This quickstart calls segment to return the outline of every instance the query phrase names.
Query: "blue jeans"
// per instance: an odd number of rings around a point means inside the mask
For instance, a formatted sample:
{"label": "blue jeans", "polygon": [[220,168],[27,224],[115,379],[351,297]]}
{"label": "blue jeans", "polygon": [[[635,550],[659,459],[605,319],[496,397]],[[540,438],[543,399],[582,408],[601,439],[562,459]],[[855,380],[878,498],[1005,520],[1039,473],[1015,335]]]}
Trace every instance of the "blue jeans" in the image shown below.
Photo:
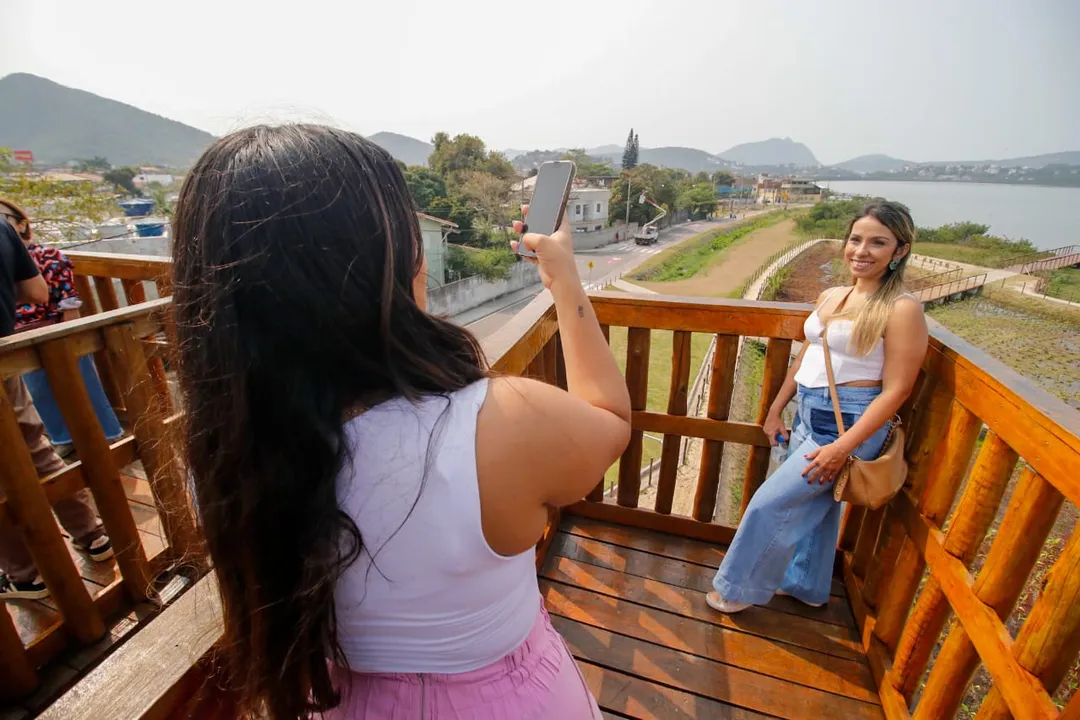
{"label": "blue jeans", "polygon": [[[70,444],[72,440],[43,369],[39,369],[23,376],[26,385],[53,445]],[[123,432],[117,417],[109,402],[90,355],[84,355],[77,361],[94,410],[107,438],[112,441],[122,436]]]}
{"label": "blue jeans", "polygon": [[[802,473],[809,463],[805,455],[836,440],[839,435],[828,388],[806,388],[799,385],[797,399],[798,409],[789,442],[790,453],[780,467],[763,483],[749,503],[732,542],[713,581],[713,586],[723,599],[737,603],[764,604],[780,589],[804,602],[823,603],[828,602],[841,515],[841,504],[833,500],[833,483],[809,483]],[[849,429],[880,393],[880,387],[839,387],[837,391],[845,427]],[[861,459],[875,459],[881,453],[889,431],[888,422],[856,449],[854,455]]]}

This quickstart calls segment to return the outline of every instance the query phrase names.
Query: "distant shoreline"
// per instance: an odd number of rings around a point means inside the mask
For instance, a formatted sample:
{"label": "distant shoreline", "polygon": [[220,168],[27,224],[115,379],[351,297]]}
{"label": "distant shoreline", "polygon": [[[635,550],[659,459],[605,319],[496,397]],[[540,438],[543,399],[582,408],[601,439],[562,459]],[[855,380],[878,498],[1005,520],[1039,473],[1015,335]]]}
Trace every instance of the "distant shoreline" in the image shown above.
{"label": "distant shoreline", "polygon": [[965,185],[1011,186],[1073,189],[1080,190],[1080,184],[1074,185],[1040,183],[1030,182],[992,182],[977,180],[958,180],[924,179],[911,178],[901,179],[866,178],[856,178],[852,179],[814,179],[814,183],[869,182],[881,182],[900,183],[907,182],[927,184],[931,183]]}

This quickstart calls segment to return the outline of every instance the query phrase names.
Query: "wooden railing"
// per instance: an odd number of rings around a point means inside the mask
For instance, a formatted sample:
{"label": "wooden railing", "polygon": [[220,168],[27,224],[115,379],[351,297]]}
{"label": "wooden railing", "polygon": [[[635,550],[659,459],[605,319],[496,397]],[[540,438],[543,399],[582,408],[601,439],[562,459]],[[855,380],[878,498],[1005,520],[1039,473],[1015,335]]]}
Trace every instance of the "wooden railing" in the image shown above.
{"label": "wooden railing", "polygon": [[[978,717],[1057,718],[1051,695],[1074,660],[1080,641],[1080,536],[1073,533],[1061,547],[1038,598],[1014,639],[1004,624],[1039,556],[1058,552],[1046,539],[1061,507],[1080,499],[1080,414],[935,324],[930,347],[915,391],[903,409],[911,470],[907,487],[891,505],[877,512],[849,511],[840,537],[840,566],[888,718],[952,718],[977,667],[983,663],[994,681]],[[603,327],[627,327],[626,375],[633,406],[632,440],[620,462],[617,497],[605,498],[601,487],[563,512],[716,542],[729,542],[736,529],[713,522],[722,458],[734,445],[750,449],[740,477],[744,506],[766,477],[769,449],[760,424],[786,373],[792,341],[798,341],[809,307],[777,303],[662,298],[600,293],[591,297]],[[201,694],[221,628],[212,573],[124,646],[43,717],[229,717],[227,698],[211,691]],[[483,345],[497,372],[566,384],[554,310],[545,292]],[[742,336],[766,341],[763,379],[753,422],[730,419],[735,362]],[[692,333],[715,335],[707,418],[688,417],[686,404]],[[679,442],[688,436],[705,442],[689,515],[672,513]],[[664,436],[658,494],[654,508],[639,507],[642,441],[645,431]],[[671,377],[650,378],[648,370],[653,330],[673,332]],[[1016,485],[981,570],[973,577],[970,567],[1012,481]],[[663,382],[669,388],[666,413],[646,409],[648,383]],[[555,512],[536,553],[539,567],[559,523]],[[930,661],[950,613],[957,617],[934,660]],[[193,709],[196,695],[217,704]],[[913,706],[925,670],[929,672],[918,703]],[[151,655],[157,672],[146,672]]]}
{"label": "wooden railing", "polygon": [[[165,299],[95,314],[75,321],[31,331],[0,340],[0,378],[6,380],[43,367],[80,460],[43,479],[38,476],[6,392],[0,390],[0,491],[0,523],[15,523],[20,527],[29,549],[59,611],[59,618],[24,647],[6,603],[0,609],[0,697],[11,697],[27,693],[37,684],[36,669],[64,649],[70,639],[84,645],[101,639],[107,631],[103,620],[125,604],[156,599],[152,579],[162,570],[182,559],[192,560],[197,568],[199,540],[169,432],[171,400],[155,381],[151,367],[163,352],[161,343],[146,340],[162,333],[171,300]],[[50,509],[53,503],[89,487],[114,549],[120,577],[103,588],[89,589],[83,581]],[[121,398],[132,419],[132,434],[110,445],[96,417],[78,365],[78,358],[91,352],[106,356]],[[128,502],[118,469],[138,459],[142,461],[168,546],[148,556]]]}

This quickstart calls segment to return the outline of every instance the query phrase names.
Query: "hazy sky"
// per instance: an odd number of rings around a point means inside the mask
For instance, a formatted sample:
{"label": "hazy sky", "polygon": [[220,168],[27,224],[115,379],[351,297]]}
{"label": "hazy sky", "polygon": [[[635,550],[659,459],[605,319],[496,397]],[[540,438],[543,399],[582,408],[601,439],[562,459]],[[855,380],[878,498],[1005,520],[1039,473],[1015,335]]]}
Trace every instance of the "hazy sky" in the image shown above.
{"label": "hazy sky", "polygon": [[389,130],[427,140],[438,130],[478,134],[494,149],[621,144],[632,124],[644,146],[682,145],[718,152],[738,143],[782,136],[805,142],[824,164],[876,151],[913,161],[996,158],[1080,148],[1080,0],[664,0],[520,0],[234,1],[0,0],[5,36],[0,48],[0,74],[30,72],[164,115],[219,134],[253,121],[316,118],[367,133]]}

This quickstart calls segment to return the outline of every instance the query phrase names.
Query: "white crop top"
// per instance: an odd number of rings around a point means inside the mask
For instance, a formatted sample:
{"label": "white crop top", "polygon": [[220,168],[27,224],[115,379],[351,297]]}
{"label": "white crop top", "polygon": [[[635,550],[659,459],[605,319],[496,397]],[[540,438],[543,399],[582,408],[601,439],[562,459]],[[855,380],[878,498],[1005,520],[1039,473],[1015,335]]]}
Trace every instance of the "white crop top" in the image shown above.
{"label": "white crop top", "polygon": [[339,506],[355,520],[363,539],[363,553],[341,576],[335,594],[339,640],[352,670],[360,672],[403,673],[460,673],[479,669],[514,651],[529,634],[539,609],[540,598],[532,549],[514,557],[499,556],[488,546],[482,531],[476,459],[477,415],[487,396],[487,379],[444,397],[429,397],[415,404],[400,398],[382,404],[350,420],[344,427],[351,454],[338,478]]}
{"label": "white crop top", "polygon": [[[869,354],[864,356],[852,354],[849,348],[854,321],[848,319],[834,319],[829,322],[828,338],[835,381],[838,385],[855,381],[881,381],[884,359],[884,339],[878,340]],[[824,326],[816,309],[804,322],[804,334],[809,345],[803,356],[800,368],[795,377],[796,383],[809,388],[827,387],[829,383],[825,365],[823,346],[820,337]]]}

